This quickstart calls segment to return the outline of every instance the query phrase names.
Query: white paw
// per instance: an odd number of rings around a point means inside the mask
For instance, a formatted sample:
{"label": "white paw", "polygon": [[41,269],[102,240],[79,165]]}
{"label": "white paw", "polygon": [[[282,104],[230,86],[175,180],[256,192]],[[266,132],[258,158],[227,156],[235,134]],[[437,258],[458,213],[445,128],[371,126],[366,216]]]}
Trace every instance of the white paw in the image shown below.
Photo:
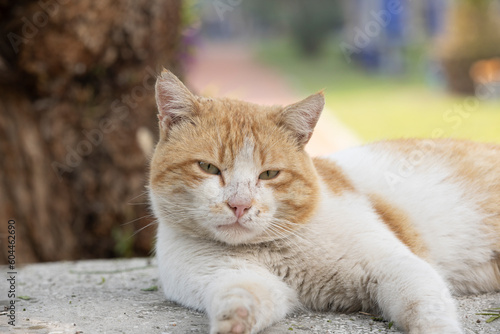
{"label": "white paw", "polygon": [[252,318],[249,310],[242,306],[241,306],[233,310],[229,310],[225,313],[221,314],[217,317],[215,322],[212,327],[212,334],[247,334],[251,333],[251,329],[253,324]]}
{"label": "white paw", "polygon": [[254,297],[248,292],[238,288],[235,292],[233,289],[232,293],[225,296],[218,302],[216,308],[217,310],[211,323],[211,334],[250,334],[255,324],[255,308]]}

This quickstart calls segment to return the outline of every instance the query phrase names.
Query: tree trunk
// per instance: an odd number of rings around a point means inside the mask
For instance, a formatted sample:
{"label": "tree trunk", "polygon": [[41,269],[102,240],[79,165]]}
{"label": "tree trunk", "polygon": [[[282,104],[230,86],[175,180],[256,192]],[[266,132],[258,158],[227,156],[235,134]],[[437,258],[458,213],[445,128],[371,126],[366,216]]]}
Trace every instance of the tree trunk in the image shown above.
{"label": "tree trunk", "polygon": [[16,258],[18,263],[132,255],[147,255],[151,249],[153,226],[133,236],[133,232],[153,222],[146,204],[132,205],[147,202],[146,188],[148,156],[157,125],[154,91],[155,78],[162,66],[179,73],[179,66],[177,57],[181,24],[181,0],[69,1],[62,0],[0,2],[0,167],[0,215],[1,263],[7,260],[7,224],[10,218],[16,221]]}

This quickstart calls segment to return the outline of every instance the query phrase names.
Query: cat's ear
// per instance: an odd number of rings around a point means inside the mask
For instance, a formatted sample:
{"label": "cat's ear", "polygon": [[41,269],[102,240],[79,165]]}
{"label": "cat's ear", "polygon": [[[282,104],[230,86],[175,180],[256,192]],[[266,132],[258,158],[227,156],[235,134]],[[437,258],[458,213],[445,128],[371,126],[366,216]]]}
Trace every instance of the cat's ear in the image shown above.
{"label": "cat's ear", "polygon": [[279,121],[280,125],[283,125],[295,133],[298,142],[301,147],[305,146],[311,137],[314,129],[319,119],[325,103],[323,91],[321,91],[308,97],[303,100],[288,106],[283,109],[280,114]]}
{"label": "cat's ear", "polygon": [[158,109],[158,116],[161,128],[166,131],[173,125],[183,120],[189,119],[195,111],[195,97],[173,73],[165,69],[164,68],[157,80],[155,90],[156,101]]}

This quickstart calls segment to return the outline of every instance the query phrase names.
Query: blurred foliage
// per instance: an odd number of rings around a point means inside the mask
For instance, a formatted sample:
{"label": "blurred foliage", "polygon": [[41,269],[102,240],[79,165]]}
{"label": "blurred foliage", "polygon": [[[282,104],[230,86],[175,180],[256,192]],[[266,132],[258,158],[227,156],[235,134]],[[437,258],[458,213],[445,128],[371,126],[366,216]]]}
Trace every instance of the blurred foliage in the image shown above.
{"label": "blurred foliage", "polygon": [[120,257],[132,257],[134,254],[134,242],[135,238],[134,230],[132,226],[124,227],[114,227],[111,232],[111,235],[113,239],[115,244],[114,249],[115,256]]}
{"label": "blurred foliage", "polygon": [[291,29],[293,38],[303,52],[307,55],[318,55],[321,49],[331,32],[333,28],[337,28],[342,25],[343,17],[339,1],[325,0],[313,0],[311,1],[296,1],[292,7],[292,12]]}
{"label": "blurred foliage", "polygon": [[188,66],[190,62],[191,62],[196,51],[198,34],[199,34],[201,25],[201,7],[198,0],[183,0],[181,10],[181,41],[178,53],[180,61],[183,66]]}
{"label": "blurred foliage", "polygon": [[182,2],[181,13],[181,28],[185,28],[190,26],[196,23],[199,19],[200,11],[197,0],[183,0]]}
{"label": "blurred foliage", "polygon": [[398,77],[370,74],[345,62],[336,42],[328,43],[323,53],[315,59],[305,59],[297,52],[289,41],[271,42],[261,46],[258,56],[260,60],[280,70],[303,96],[324,88],[327,107],[345,124],[366,141],[407,137],[427,138],[435,136],[444,137],[465,138],[485,142],[500,142],[500,101],[481,101],[473,97],[450,96],[443,91],[437,91],[427,84],[428,69],[426,59],[421,57],[422,53],[415,50],[413,58],[419,60],[412,64],[412,71],[405,76]]}
{"label": "blurred foliage", "polygon": [[295,44],[305,56],[310,56],[318,55],[332,31],[341,27],[343,23],[341,0],[312,0],[308,1],[292,0],[269,1],[263,0],[244,1],[245,10],[249,10],[256,19],[258,24],[268,29],[276,31],[284,31],[289,33]]}
{"label": "blurred foliage", "polygon": [[460,2],[464,3],[467,3],[474,6],[479,7],[485,7],[491,4],[492,1],[495,1],[493,0],[459,0],[455,2],[460,3]]}

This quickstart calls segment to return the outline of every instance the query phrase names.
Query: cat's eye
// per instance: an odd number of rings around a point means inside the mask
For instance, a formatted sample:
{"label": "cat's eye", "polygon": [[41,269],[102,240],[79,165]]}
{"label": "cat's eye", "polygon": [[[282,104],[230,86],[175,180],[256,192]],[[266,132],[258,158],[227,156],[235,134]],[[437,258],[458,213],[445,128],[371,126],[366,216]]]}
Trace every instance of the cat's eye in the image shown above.
{"label": "cat's eye", "polygon": [[275,178],[279,173],[279,171],[268,170],[263,172],[259,175],[259,179],[264,180],[269,180]]}
{"label": "cat's eye", "polygon": [[208,163],[200,161],[198,163],[201,169],[210,174],[217,175],[221,174],[220,173],[220,170],[215,165]]}

